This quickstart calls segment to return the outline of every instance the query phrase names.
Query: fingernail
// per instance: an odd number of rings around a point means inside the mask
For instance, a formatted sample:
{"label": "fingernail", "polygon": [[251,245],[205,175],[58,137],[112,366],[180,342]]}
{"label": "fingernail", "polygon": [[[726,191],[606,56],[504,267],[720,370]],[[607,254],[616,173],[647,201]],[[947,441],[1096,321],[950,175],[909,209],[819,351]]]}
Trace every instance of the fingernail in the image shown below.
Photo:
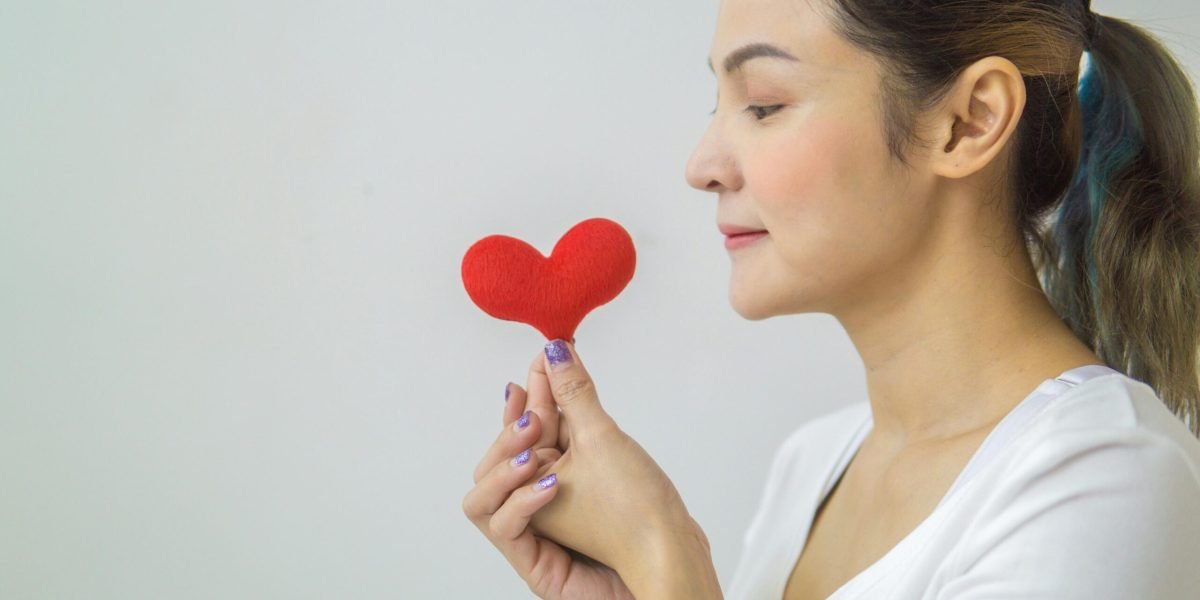
{"label": "fingernail", "polygon": [[570,364],[572,360],[571,352],[563,340],[557,339],[546,344],[544,348],[545,355],[548,359],[551,369],[555,371],[561,370]]}
{"label": "fingernail", "polygon": [[520,466],[526,464],[530,460],[532,448],[525,450],[513,458],[512,463],[514,467]]}
{"label": "fingernail", "polygon": [[514,431],[521,431],[529,425],[531,411],[527,410],[521,416],[514,424]]}
{"label": "fingernail", "polygon": [[508,399],[510,394],[510,383],[506,382],[505,386],[505,390],[504,395],[505,401],[506,403]]}
{"label": "fingernail", "polygon": [[557,482],[557,477],[555,473],[551,473],[538,481],[535,488],[538,492],[554,486]]}

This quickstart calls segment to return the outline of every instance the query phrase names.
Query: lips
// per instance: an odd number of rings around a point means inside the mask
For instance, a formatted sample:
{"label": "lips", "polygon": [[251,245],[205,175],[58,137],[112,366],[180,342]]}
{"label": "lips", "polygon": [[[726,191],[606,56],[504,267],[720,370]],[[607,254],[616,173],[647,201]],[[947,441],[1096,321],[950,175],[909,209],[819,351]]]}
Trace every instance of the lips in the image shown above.
{"label": "lips", "polygon": [[733,236],[765,232],[765,229],[734,225],[721,224],[718,228],[720,232],[724,235],[732,237]]}
{"label": "lips", "polygon": [[769,235],[767,231],[763,231],[742,233],[734,235],[726,235],[724,244],[726,248],[732,250],[748,246],[754,244]]}

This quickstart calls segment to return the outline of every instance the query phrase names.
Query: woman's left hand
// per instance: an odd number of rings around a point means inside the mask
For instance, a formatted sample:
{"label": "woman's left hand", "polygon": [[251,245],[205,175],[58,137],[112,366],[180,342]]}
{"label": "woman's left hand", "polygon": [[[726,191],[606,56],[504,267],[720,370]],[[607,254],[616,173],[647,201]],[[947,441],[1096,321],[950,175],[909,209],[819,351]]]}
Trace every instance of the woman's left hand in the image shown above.
{"label": "woman's left hand", "polygon": [[[529,526],[536,533],[614,568],[636,596],[641,592],[658,597],[669,592],[661,587],[676,585],[669,595],[681,592],[677,586],[686,585],[694,597],[721,597],[705,534],[690,515],[673,483],[642,447],[616,425],[600,404],[595,385],[569,341],[553,340],[530,366],[526,407],[540,407],[539,417],[547,426],[540,444],[554,444],[563,455],[541,471],[557,473],[559,487],[556,497],[534,514]],[[680,577],[679,583],[668,580],[667,572]]]}

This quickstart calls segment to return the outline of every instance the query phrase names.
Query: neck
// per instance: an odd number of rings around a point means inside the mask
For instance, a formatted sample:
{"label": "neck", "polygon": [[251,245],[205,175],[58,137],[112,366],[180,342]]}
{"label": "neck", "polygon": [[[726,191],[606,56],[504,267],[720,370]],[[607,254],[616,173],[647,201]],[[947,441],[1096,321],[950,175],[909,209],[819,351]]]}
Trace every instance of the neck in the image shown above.
{"label": "neck", "polygon": [[1038,282],[1036,271],[1023,243],[1010,238],[1008,245],[979,244],[980,239],[1004,239],[993,232],[981,237],[978,229],[969,235],[933,231],[921,257],[879,282],[880,289],[858,296],[865,299],[835,312],[863,360],[874,423],[871,435],[880,444],[897,450],[920,445],[950,442],[992,427],[1044,380],[1081,365],[1104,363],[1085,345],[1077,339],[1052,308]]}

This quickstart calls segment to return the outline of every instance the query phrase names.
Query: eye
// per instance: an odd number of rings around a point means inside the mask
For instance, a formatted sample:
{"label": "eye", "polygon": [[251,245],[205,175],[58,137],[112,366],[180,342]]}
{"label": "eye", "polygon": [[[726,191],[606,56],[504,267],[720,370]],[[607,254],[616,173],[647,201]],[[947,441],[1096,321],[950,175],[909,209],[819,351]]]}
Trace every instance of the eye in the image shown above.
{"label": "eye", "polygon": [[[762,120],[784,107],[783,105],[760,106],[750,105],[746,110],[754,114],[757,120]],[[717,109],[715,108],[708,114],[714,115]]]}
{"label": "eye", "polygon": [[781,109],[784,105],[759,106],[751,105],[746,108],[746,111],[750,112],[755,115],[756,120],[762,120]]}

